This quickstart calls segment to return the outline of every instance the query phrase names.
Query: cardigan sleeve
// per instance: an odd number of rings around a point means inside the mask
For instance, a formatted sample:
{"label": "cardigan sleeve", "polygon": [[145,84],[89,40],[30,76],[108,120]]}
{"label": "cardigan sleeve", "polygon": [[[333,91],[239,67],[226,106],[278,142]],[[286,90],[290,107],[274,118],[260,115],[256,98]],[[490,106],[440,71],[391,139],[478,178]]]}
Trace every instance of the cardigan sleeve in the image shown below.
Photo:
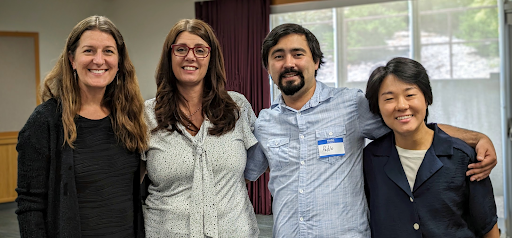
{"label": "cardigan sleeve", "polygon": [[49,108],[45,108],[45,104],[41,104],[32,114],[20,132],[18,138],[18,143],[16,147],[18,154],[18,182],[16,190],[18,194],[16,201],[18,205],[16,212],[18,216],[20,234],[22,238],[27,237],[47,237],[46,227],[48,192],[48,179],[50,167],[50,161],[51,157],[49,147],[51,131],[48,114]]}

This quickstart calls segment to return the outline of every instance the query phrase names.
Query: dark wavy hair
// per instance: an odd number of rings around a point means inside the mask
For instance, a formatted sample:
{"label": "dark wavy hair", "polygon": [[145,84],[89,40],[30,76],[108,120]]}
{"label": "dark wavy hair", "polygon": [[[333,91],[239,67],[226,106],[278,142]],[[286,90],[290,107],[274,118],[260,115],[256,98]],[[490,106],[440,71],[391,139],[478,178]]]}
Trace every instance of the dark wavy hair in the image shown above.
{"label": "dark wavy hair", "polygon": [[[210,135],[221,135],[230,131],[234,128],[239,116],[240,110],[235,102],[228,94],[225,88],[226,82],[226,76],[223,56],[221,48],[212,28],[206,23],[197,19],[183,19],[176,23],[172,28],[166,38],[156,73],[156,80],[157,88],[155,108],[155,114],[158,125],[151,131],[166,130],[172,132],[176,131],[182,133],[177,126],[177,122],[185,125],[191,122],[183,112],[179,108],[179,103],[185,100],[177,88],[177,79],[172,69],[172,52],[171,45],[174,44],[178,35],[185,31],[198,36],[206,42],[211,48],[209,65],[204,80],[204,84],[202,104],[202,113],[214,126],[208,130]],[[194,126],[194,129],[198,130],[198,128]]]}
{"label": "dark wavy hair", "polygon": [[45,78],[41,93],[41,98],[43,102],[48,100],[54,97],[62,106],[62,118],[65,142],[72,148],[74,148],[73,143],[76,139],[77,135],[76,125],[74,120],[81,108],[81,104],[80,89],[78,83],[73,74],[74,71],[68,57],[74,56],[83,32],[96,30],[107,33],[112,36],[116,43],[117,50],[119,54],[118,65],[119,69],[115,80],[107,86],[101,103],[111,111],[111,118],[113,127],[116,137],[128,150],[142,152],[146,150],[147,146],[147,127],[143,118],[143,99],[140,93],[139,87],[134,67],[129,57],[128,52],[123,37],[115,25],[107,18],[103,16],[90,16],[77,24],[72,30],[67,39],[66,44],[55,66]]}
{"label": "dark wavy hair", "polygon": [[[371,74],[367,83],[366,92],[366,97],[369,103],[370,111],[375,114],[381,115],[378,102],[380,88],[383,81],[388,75],[394,75],[399,80],[405,83],[417,85],[423,94],[425,98],[427,105],[431,105],[433,101],[432,89],[430,85],[429,77],[425,68],[418,62],[409,58],[397,57],[389,61],[385,66],[381,66],[375,69]],[[428,107],[427,107],[424,121],[427,122],[428,112]]]}
{"label": "dark wavy hair", "polygon": [[276,27],[267,35],[262,44],[261,55],[262,62],[265,69],[268,69],[268,61],[269,53],[271,48],[278,44],[279,40],[283,37],[291,34],[295,34],[304,35],[308,43],[308,45],[312,54],[313,60],[315,63],[319,62],[318,70],[315,70],[315,76],[317,76],[317,72],[324,63],[323,58],[323,54],[320,48],[320,45],[315,35],[305,28],[300,25],[292,23],[286,23]]}

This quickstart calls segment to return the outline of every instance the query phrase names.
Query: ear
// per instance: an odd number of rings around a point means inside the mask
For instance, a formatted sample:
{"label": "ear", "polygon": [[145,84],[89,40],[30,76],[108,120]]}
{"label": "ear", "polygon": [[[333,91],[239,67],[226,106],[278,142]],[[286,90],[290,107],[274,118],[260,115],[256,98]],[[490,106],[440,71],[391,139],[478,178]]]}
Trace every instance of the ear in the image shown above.
{"label": "ear", "polygon": [[76,68],[73,55],[69,52],[68,53],[68,58],[72,66],[72,68],[76,70]]}
{"label": "ear", "polygon": [[319,69],[319,65],[320,61],[319,59],[315,64],[315,71]]}

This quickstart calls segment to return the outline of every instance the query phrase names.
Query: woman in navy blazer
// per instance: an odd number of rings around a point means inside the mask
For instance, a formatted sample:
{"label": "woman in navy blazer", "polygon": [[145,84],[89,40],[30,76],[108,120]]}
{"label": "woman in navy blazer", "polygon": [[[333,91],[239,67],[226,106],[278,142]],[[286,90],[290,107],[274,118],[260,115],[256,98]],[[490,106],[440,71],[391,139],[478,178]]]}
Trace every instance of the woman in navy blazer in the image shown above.
{"label": "woman in navy blazer", "polygon": [[367,84],[366,96],[372,112],[381,116],[384,122],[393,131],[370,143],[364,150],[364,161],[365,188],[370,211],[370,224],[372,237],[407,237],[499,237],[496,210],[491,182],[489,178],[472,183],[466,175],[468,163],[477,162],[474,150],[464,142],[445,133],[435,124],[427,124],[428,108],[433,99],[429,79],[425,69],[419,62],[405,58],[394,58],[384,66],[379,67],[373,71]]}

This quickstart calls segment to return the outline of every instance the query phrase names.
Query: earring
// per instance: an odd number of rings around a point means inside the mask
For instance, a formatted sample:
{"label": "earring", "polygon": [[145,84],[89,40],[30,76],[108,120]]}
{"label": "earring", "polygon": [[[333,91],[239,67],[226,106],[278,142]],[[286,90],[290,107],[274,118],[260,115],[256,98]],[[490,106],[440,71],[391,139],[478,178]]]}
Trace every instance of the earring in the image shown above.
{"label": "earring", "polygon": [[117,75],[116,73],[116,82],[118,86],[119,84],[118,73]]}
{"label": "earring", "polygon": [[75,69],[73,72],[74,79],[76,82],[77,78],[77,73]]}

